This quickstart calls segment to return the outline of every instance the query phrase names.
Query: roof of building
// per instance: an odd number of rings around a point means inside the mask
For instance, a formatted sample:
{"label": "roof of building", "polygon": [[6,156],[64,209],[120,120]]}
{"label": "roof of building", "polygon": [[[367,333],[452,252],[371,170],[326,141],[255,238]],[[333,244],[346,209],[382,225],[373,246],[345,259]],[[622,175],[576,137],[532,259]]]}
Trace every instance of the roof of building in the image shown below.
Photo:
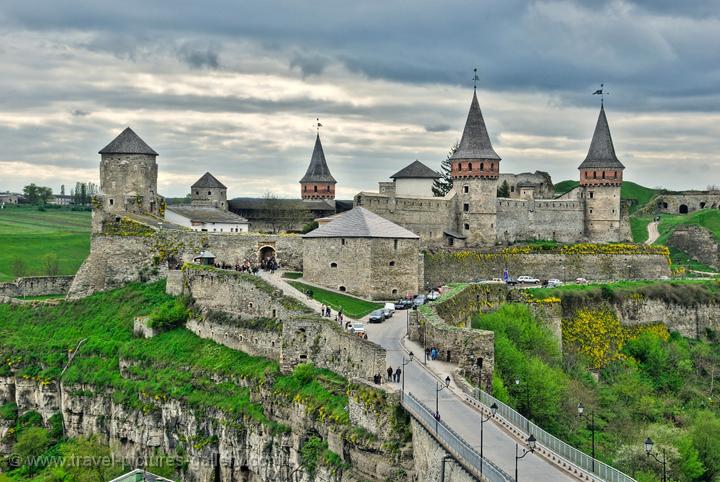
{"label": "roof of building", "polygon": [[442,177],[439,173],[433,170],[418,160],[416,160],[390,177],[393,179],[410,178],[430,178],[434,179]]}
{"label": "roof of building", "polygon": [[102,154],[144,154],[157,156],[159,154],[151,148],[129,127],[128,127],[98,153]]}
{"label": "roof of building", "polygon": [[302,183],[311,182],[337,183],[331,174],[327,165],[322,145],[318,133],[316,140],[309,167],[300,182]]}
{"label": "roof of building", "polygon": [[502,160],[493,149],[480,108],[476,93],[474,92],[470,108],[460,143],[458,148],[450,159],[479,159]]}
{"label": "roof of building", "polygon": [[196,181],[190,188],[216,188],[227,189],[227,187],[223,184],[209,172],[206,172],[203,176]]}
{"label": "roof of building", "polygon": [[228,201],[228,206],[234,210],[267,210],[270,204],[286,210],[290,209],[316,211],[335,211],[337,202],[329,199],[309,199],[305,200],[301,199],[276,198],[271,201],[265,198],[238,197]]}
{"label": "roof of building", "polygon": [[617,158],[612,140],[608,123],[604,109],[602,105],[588,153],[585,159],[578,168],[580,169],[595,168],[605,168],[624,169],[624,165]]}
{"label": "roof of building", "polygon": [[331,221],[304,235],[304,238],[338,237],[357,238],[395,238],[418,239],[419,236],[404,228],[362,207],[356,207],[353,209],[341,214]]}
{"label": "roof of building", "polygon": [[453,238],[460,239],[466,239],[466,236],[453,230],[448,229],[443,231],[443,233]]}
{"label": "roof of building", "polygon": [[136,469],[132,471],[111,480],[110,482],[174,482],[169,479],[162,477],[140,469]]}
{"label": "roof of building", "polygon": [[192,221],[206,223],[218,223],[239,224],[248,223],[247,219],[234,213],[213,207],[178,205],[171,205],[166,208],[167,211],[171,211]]}

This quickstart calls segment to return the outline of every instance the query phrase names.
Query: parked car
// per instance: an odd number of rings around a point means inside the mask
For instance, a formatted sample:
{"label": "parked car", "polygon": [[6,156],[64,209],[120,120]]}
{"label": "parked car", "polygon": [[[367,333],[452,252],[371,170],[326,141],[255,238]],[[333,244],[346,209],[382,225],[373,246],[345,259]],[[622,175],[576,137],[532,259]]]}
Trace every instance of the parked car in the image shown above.
{"label": "parked car", "polygon": [[430,301],[433,301],[440,297],[440,293],[434,289],[427,294],[426,299]]}
{"label": "parked car", "polygon": [[371,312],[368,318],[368,322],[371,323],[382,323],[386,318],[384,309],[379,309],[372,312]]}
{"label": "parked car", "polygon": [[539,284],[540,280],[531,276],[523,275],[524,276],[519,276],[517,280],[519,283],[532,284]]}
{"label": "parked car", "polygon": [[[348,329],[349,332],[356,335],[361,335],[365,333],[365,327],[363,323],[354,322],[356,323],[351,323],[350,327]],[[381,312],[383,311],[381,310],[377,310]]]}
{"label": "parked car", "polygon": [[385,315],[385,319],[389,318],[394,314],[395,310],[395,304],[391,302],[387,302],[389,303],[385,303],[383,310]]}
{"label": "parked car", "polygon": [[426,303],[427,299],[425,295],[419,295],[417,296],[416,296],[413,302],[413,307],[418,307],[423,305]]}
{"label": "parked car", "polygon": [[504,282],[508,285],[513,286],[517,285],[519,281],[516,279],[511,277],[507,277],[509,278]]}
{"label": "parked car", "polygon": [[670,277],[666,275],[663,275],[658,278],[661,280],[669,280],[670,278]]}
{"label": "parked car", "polygon": [[395,302],[395,309],[398,310],[404,310],[412,308],[413,304],[413,300],[405,299],[399,299],[399,300]]}
{"label": "parked car", "polygon": [[547,287],[550,288],[563,285],[564,283],[558,279],[549,279],[546,284]]}
{"label": "parked car", "polygon": [[574,281],[578,284],[588,284],[588,283],[587,279],[581,277],[579,277]]}
{"label": "parked car", "polygon": [[504,283],[504,281],[500,278],[494,277],[496,278],[492,278],[488,283]]}

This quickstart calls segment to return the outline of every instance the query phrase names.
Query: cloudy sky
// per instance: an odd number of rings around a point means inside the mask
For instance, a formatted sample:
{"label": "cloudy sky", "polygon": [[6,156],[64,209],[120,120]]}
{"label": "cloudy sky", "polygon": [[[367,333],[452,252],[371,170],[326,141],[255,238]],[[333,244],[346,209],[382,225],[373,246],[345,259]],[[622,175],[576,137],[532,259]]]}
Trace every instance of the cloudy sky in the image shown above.
{"label": "cloudy sky", "polygon": [[3,0],[0,4],[0,190],[18,190],[31,181],[55,188],[80,180],[98,181],[98,151],[129,124],[159,155],[161,194],[180,197],[208,169],[230,187],[230,196],[258,196],[269,190],[282,197],[296,197],[313,148],[315,117],[320,116],[326,157],[338,184],[338,198],[352,198],[417,158],[437,170],[448,149],[460,136],[472,94],[472,68],[478,67],[480,103],[504,172],[548,170],[555,181],[577,177],[577,166],[586,154],[600,102],[590,94],[604,81],[607,90],[606,107],[617,153],[626,166],[626,178],[652,187],[699,188],[720,182],[720,0],[565,1],[339,0],[241,2],[236,0],[183,1]]}

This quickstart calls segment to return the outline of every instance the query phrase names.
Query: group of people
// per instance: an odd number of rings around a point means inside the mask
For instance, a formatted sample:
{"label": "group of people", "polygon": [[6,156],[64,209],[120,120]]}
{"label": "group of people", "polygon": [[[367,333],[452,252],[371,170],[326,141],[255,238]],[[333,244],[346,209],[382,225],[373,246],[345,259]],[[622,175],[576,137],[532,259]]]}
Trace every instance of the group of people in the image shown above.
{"label": "group of people", "polygon": [[[401,380],[402,371],[400,367],[394,369],[390,366],[388,366],[387,371],[387,381],[390,382],[399,383]],[[378,385],[382,383],[382,375],[378,373],[373,377],[374,383]]]}
{"label": "group of people", "polygon": [[279,267],[279,266],[275,257],[276,256],[270,256],[272,257],[265,258],[261,261],[261,265],[260,268],[266,271],[269,271],[274,274],[274,273]]}
{"label": "group of people", "polygon": [[214,266],[220,269],[230,270],[234,270],[240,272],[245,272],[253,274],[257,274],[260,268],[249,260],[245,259],[242,263],[237,262],[234,266],[227,263],[221,262],[216,262]]}
{"label": "group of people", "polygon": [[427,357],[432,360],[436,360],[438,358],[439,354],[439,350],[434,346],[433,347],[427,348],[426,349],[425,348]]}

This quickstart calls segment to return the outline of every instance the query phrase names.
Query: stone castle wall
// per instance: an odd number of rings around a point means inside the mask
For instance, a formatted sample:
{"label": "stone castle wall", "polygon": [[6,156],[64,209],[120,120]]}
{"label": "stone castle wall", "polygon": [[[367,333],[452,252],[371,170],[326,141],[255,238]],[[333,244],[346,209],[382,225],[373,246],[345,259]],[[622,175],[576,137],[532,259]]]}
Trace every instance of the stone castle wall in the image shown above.
{"label": "stone castle wall", "polygon": [[21,277],[12,282],[0,283],[0,297],[38,296],[60,294],[66,294],[69,290],[75,276],[42,276],[40,277]]}
{"label": "stone castle wall", "polygon": [[507,267],[511,276],[529,275],[542,279],[549,279],[553,278],[571,280],[581,277],[591,280],[608,280],[624,278],[643,279],[653,279],[671,275],[669,261],[665,256],[657,254],[613,255],[596,254],[576,255],[547,253],[521,254],[507,254],[500,252],[483,253],[471,251],[440,251],[425,254],[425,281],[431,286],[439,286],[454,282],[468,282],[480,279],[491,279],[495,277],[502,277],[503,269]]}
{"label": "stone castle wall", "polygon": [[676,331],[685,337],[696,339],[708,338],[709,333],[720,334],[720,304],[715,303],[689,304],[672,303],[658,299],[640,298],[636,299],[628,299],[614,304],[616,310],[622,323],[627,326],[664,323],[670,331]]}
{"label": "stone castle wall", "polygon": [[102,194],[99,198],[106,212],[118,212],[122,211],[158,213],[160,199],[157,192],[157,184],[158,168],[155,156],[143,154],[102,154],[100,166],[100,190]]}
{"label": "stone castle wall", "polygon": [[577,242],[584,238],[584,204],[579,200],[561,200],[545,199],[527,200],[498,198],[497,203],[497,237],[499,242],[507,244],[521,241],[538,240],[552,240],[565,243]]}
{"label": "stone castle wall", "polygon": [[532,173],[529,172],[516,174],[508,173],[500,173],[497,186],[501,187],[504,181],[508,183],[510,198],[520,198],[521,189],[517,184],[531,184],[535,185],[534,193],[534,197],[542,199],[552,199],[555,193],[554,186],[551,177],[547,172],[539,171]]}
{"label": "stone castle wall", "polygon": [[[661,194],[654,200],[654,211],[666,213],[677,214],[682,211],[687,212],[691,212],[702,209],[715,209],[720,208],[720,192],[716,191],[684,191],[684,192]],[[687,209],[680,209],[684,206]]]}
{"label": "stone castle wall", "polygon": [[426,429],[420,423],[413,419],[411,423],[413,438],[413,444],[415,467],[415,472],[422,475],[420,480],[424,482],[477,482],[478,480],[469,473],[458,463],[449,454],[435,439],[431,433]]}
{"label": "stone castle wall", "polygon": [[682,250],[692,258],[711,267],[720,268],[720,244],[715,236],[708,230],[700,226],[689,225],[679,227],[671,234],[667,241],[667,245]]}

